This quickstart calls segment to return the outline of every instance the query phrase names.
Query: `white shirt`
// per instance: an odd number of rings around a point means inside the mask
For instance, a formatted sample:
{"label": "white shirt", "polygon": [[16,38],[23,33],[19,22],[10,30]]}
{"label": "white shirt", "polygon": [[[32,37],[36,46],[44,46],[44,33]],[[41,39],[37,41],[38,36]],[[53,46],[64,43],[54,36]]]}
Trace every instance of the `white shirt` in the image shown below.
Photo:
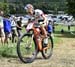
{"label": "white shirt", "polygon": [[0,16],[0,26],[3,27],[3,18],[4,17]]}
{"label": "white shirt", "polygon": [[11,24],[12,29],[16,29],[16,23],[13,18],[10,18]]}

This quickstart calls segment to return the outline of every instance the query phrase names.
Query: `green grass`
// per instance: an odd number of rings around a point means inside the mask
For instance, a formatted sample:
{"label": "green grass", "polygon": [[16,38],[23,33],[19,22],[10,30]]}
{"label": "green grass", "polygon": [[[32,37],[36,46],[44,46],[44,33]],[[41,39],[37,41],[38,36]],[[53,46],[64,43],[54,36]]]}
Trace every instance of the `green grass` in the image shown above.
{"label": "green grass", "polygon": [[[54,37],[53,42],[54,40],[54,47],[55,45],[55,44],[59,44],[62,40],[61,38],[75,38],[75,36],[69,33],[67,26],[57,25],[59,26],[55,26],[55,30]],[[11,43],[10,41],[10,45],[13,45],[13,47],[8,47],[6,43],[5,46],[0,46],[0,56],[7,57],[18,57],[17,54],[16,49],[16,45],[18,44],[14,43]],[[62,35],[61,31],[62,27],[64,29],[64,33]],[[21,30],[24,32],[25,29]],[[72,28],[71,27],[71,29],[72,29]],[[1,45],[1,44],[0,43],[0,45]]]}
{"label": "green grass", "polygon": [[[72,35],[68,30],[68,26],[61,25],[57,25],[55,26],[54,39],[54,44],[60,44],[58,43],[62,41],[61,37],[62,38],[75,38],[75,35]],[[71,30],[75,31],[75,26],[72,26],[70,30]],[[63,28],[64,32],[62,34],[61,31]]]}
{"label": "green grass", "polygon": [[8,45],[2,46],[0,46],[0,56],[7,57],[17,57],[16,48],[15,42],[13,45],[12,43],[13,47],[9,47]]}

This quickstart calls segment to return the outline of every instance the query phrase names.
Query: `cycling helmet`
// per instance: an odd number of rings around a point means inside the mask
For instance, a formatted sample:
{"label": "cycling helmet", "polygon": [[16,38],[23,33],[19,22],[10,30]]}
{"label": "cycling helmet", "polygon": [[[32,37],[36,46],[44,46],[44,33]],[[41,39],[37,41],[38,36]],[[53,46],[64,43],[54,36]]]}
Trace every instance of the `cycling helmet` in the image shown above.
{"label": "cycling helmet", "polygon": [[28,10],[30,8],[34,9],[33,5],[32,4],[28,4],[23,8],[26,10]]}

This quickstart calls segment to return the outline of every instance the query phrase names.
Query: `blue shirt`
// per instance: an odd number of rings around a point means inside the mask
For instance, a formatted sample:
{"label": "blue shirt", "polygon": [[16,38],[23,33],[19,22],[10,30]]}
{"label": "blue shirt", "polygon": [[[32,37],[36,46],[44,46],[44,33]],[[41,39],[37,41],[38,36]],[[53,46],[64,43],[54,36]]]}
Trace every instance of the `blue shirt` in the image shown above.
{"label": "blue shirt", "polygon": [[5,18],[3,19],[4,31],[5,32],[6,32],[10,33],[11,31],[11,23],[9,19]]}
{"label": "blue shirt", "polygon": [[48,29],[48,33],[50,33],[54,30],[53,29],[51,24],[48,24],[47,29]]}

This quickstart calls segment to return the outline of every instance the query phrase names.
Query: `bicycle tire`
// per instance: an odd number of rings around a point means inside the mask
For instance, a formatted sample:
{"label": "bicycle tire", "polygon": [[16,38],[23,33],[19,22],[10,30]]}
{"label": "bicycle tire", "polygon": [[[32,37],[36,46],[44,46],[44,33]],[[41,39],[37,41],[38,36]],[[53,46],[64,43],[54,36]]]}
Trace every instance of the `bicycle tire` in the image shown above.
{"label": "bicycle tire", "polygon": [[[31,34],[26,33],[28,34],[23,34],[20,38],[17,43],[17,53],[20,60],[25,63],[29,63],[33,62],[36,58],[38,52],[37,45],[36,46],[35,41],[34,43],[35,46],[34,49],[35,47],[34,52],[35,53],[33,57],[32,55],[32,57],[27,59],[27,58],[22,56],[20,49],[20,45],[22,38],[26,37],[27,36],[31,36]],[[34,38],[33,40],[34,42]]]}
{"label": "bicycle tire", "polygon": [[[44,59],[49,59],[52,56],[52,53],[53,53],[53,39],[52,36],[49,36],[49,39],[51,41],[51,45],[50,48],[51,50],[49,50],[49,54],[47,55],[46,53],[44,53],[45,50],[43,50],[41,52]],[[46,50],[47,50],[47,49]]]}

